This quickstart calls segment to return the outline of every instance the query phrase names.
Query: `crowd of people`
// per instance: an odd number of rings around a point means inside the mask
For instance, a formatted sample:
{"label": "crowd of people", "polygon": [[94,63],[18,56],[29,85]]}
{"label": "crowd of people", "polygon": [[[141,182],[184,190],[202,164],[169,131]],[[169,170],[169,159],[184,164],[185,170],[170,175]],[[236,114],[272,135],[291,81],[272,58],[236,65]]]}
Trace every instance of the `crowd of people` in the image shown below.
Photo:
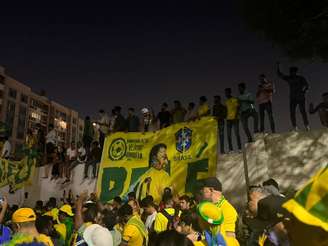
{"label": "crowd of people", "polygon": [[[45,168],[44,179],[48,179],[51,171],[51,180],[65,179],[63,184],[69,183],[72,175],[72,171],[77,165],[82,164],[84,165],[84,179],[91,178],[96,180],[98,167],[101,159],[102,150],[98,141],[93,141],[92,137],[89,142],[86,136],[83,139],[83,143],[79,142],[76,146],[76,142],[71,142],[71,145],[66,149],[64,145],[58,146],[58,138],[55,130],[53,125],[49,125],[49,131],[45,138],[46,154],[46,163]],[[92,173],[89,178],[89,168],[92,167]],[[85,129],[87,129],[87,125]]]}
{"label": "crowd of people", "polygon": [[[225,144],[225,128],[227,135],[229,153],[233,151],[232,134],[232,129],[236,138],[237,149],[241,150],[242,146],[239,127],[240,122],[249,143],[253,141],[253,133],[265,133],[265,115],[267,114],[271,132],[276,133],[276,125],[273,112],[273,94],[276,92],[274,83],[267,78],[263,73],[259,77],[259,82],[256,94],[252,94],[247,88],[246,83],[238,83],[238,89],[239,95],[234,95],[232,88],[225,88],[225,100],[219,95],[214,96],[214,104],[210,107],[208,100],[205,96],[200,97],[198,107],[194,102],[190,102],[186,109],[179,100],[175,100],[172,110],[167,103],[162,103],[160,111],[156,115],[152,107],[146,107],[142,109],[140,118],[134,108],[129,108],[127,117],[122,116],[122,109],[119,105],[113,108],[111,117],[103,110],[99,111],[99,120],[93,123],[99,128],[99,141],[102,146],[105,136],[111,133],[120,131],[129,132],[142,132],[155,131],[169,126],[173,124],[195,120],[205,116],[213,116],[217,119],[221,153],[226,153]],[[291,66],[289,75],[282,74],[279,63],[277,65],[277,73],[280,78],[288,83],[290,91],[289,95],[290,105],[290,117],[293,130],[298,130],[296,119],[296,110],[299,106],[305,129],[310,131],[310,126],[306,106],[306,94],[309,88],[309,84],[304,77],[297,74],[299,68]],[[315,107],[312,102],[309,106],[309,113],[312,114],[319,112],[320,120],[323,126],[328,127],[328,92],[322,94],[322,102]],[[249,119],[253,119],[254,125],[252,134],[249,125]],[[90,117],[86,117],[86,124],[89,125]]]}
{"label": "crowd of people", "polygon": [[[206,96],[199,97],[199,102],[197,106],[194,102],[190,102],[186,109],[179,100],[175,100],[171,109],[167,103],[162,103],[160,112],[156,114],[150,106],[142,108],[140,114],[133,108],[129,108],[127,117],[122,116],[122,107],[115,106],[110,117],[104,110],[99,110],[99,116],[98,120],[92,120],[89,116],[85,117],[83,138],[80,143],[73,142],[68,146],[61,144],[53,125],[49,124],[47,135],[39,124],[34,131],[29,130],[26,139],[27,148],[36,148],[39,154],[38,164],[46,164],[44,177],[53,179],[64,178],[64,183],[69,183],[72,175],[71,170],[79,164],[85,164],[85,178],[89,177],[89,167],[93,168],[91,177],[96,178],[105,138],[109,134],[116,132],[142,132],[155,131],[177,123],[192,121],[208,116],[213,116],[217,119],[220,148],[221,153],[233,152],[232,130],[234,133],[238,152],[243,148],[240,133],[240,122],[249,143],[254,140],[253,133],[265,133],[265,115],[267,114],[271,132],[276,133],[276,124],[273,112],[273,95],[276,91],[274,83],[263,74],[259,76],[258,88],[255,95],[248,91],[246,83],[238,83],[238,89],[239,95],[234,95],[232,88],[225,88],[225,100],[219,95],[214,96],[214,104],[210,105]],[[291,66],[289,75],[282,74],[278,62],[277,67],[277,75],[289,84],[290,114],[291,123],[294,130],[298,129],[296,121],[296,108],[299,107],[306,131],[310,129],[306,106],[306,93],[309,89],[309,85],[305,78],[297,74],[299,68]],[[322,102],[315,106],[310,102],[309,107],[309,114],[319,113],[321,123],[324,127],[328,127],[328,92],[322,94]],[[11,158],[11,145],[8,137],[4,137],[1,157],[5,159]],[[253,119],[253,132],[249,128],[249,119]],[[227,136],[228,150],[225,145],[225,136]]]}
{"label": "crowd of people", "polygon": [[[260,185],[248,187],[248,201],[244,210],[238,214],[236,210],[224,196],[221,182],[214,177],[201,180],[199,187],[193,194],[176,194],[173,188],[167,187],[153,195],[140,196],[141,191],[131,192],[127,198],[116,197],[110,201],[100,201],[95,194],[82,193],[74,198],[71,192],[65,193],[59,201],[52,197],[47,202],[37,201],[34,208],[9,206],[6,196],[0,197],[0,245],[44,245],[48,246],[107,245],[121,246],[128,245],[135,246],[170,245],[174,246],[195,245],[225,246],[244,245],[328,245],[327,229],[305,223],[301,216],[283,208],[283,204],[294,199],[280,192],[278,183],[272,178]],[[233,151],[232,130],[234,131],[238,151],[242,148],[239,126],[241,121],[247,140],[252,143],[254,133],[263,133],[265,129],[264,119],[267,112],[271,132],[275,134],[276,128],[272,106],[272,98],[275,91],[274,84],[262,74],[259,78],[258,89],[255,96],[248,91],[245,83],[238,83],[238,96],[233,94],[232,88],[225,88],[225,101],[218,95],[214,96],[214,103],[212,107],[205,96],[200,97],[198,106],[192,102],[185,109],[180,101],[176,100],[172,110],[166,102],[162,104],[160,112],[156,114],[150,106],[142,109],[140,118],[134,108],[129,108],[127,118],[122,115],[122,108],[118,106],[113,109],[111,117],[103,110],[99,111],[99,119],[95,121],[86,116],[82,142],[78,143],[72,142],[69,147],[59,144],[58,137],[53,125],[49,125],[47,135],[39,128],[36,133],[28,131],[26,143],[29,148],[37,148],[40,153],[46,153],[41,161],[46,163],[43,179],[59,180],[66,184],[70,182],[73,168],[80,164],[84,164],[84,179],[97,179],[98,166],[101,158],[104,141],[107,135],[116,132],[146,132],[155,131],[177,123],[192,121],[208,116],[213,116],[217,119],[221,153],[226,153],[225,144],[225,129],[226,129],[229,151]],[[277,64],[277,72],[279,77],[288,82],[290,89],[290,116],[293,128],[297,131],[296,108],[299,107],[306,130],[310,130],[306,107],[305,94],[309,87],[304,77],[297,75],[297,68],[291,67],[289,75],[284,75]],[[310,115],[319,112],[322,125],[328,128],[328,93],[323,93],[323,102],[316,106],[309,104]],[[7,137],[1,158],[10,158],[10,143]],[[249,118],[254,122],[253,133],[249,128]],[[328,210],[327,204],[323,204],[320,211]],[[166,185],[165,179],[156,181]],[[325,185],[321,191],[328,191]],[[307,195],[312,191],[307,190]],[[89,176],[90,167],[92,171]]]}
{"label": "crowd of people", "polygon": [[[103,202],[99,201],[96,195],[84,192],[74,199],[70,193],[59,201],[52,197],[45,204],[41,201],[37,201],[34,208],[9,206],[6,197],[1,198],[0,227],[0,245],[26,245],[91,246],[122,246],[126,245],[137,246],[171,246],[206,245],[210,246],[261,245],[312,245],[328,245],[328,229],[309,222],[311,211],[306,210],[306,205],[301,209],[291,210],[300,195],[305,201],[307,197],[316,196],[316,201],[323,196],[321,192],[328,192],[328,187],[324,181],[328,174],[327,168],[319,171],[318,178],[312,184],[316,189],[310,190],[307,186],[294,195],[287,197],[280,192],[278,183],[271,178],[260,185],[249,187],[248,202],[244,212],[239,216],[236,210],[223,195],[223,188],[221,183],[217,178],[212,177],[201,180],[199,188],[192,196],[186,195],[178,196],[168,186],[164,191],[160,203],[156,204],[152,196],[149,195],[139,201],[134,192],[129,193],[127,199],[123,201],[121,197],[115,197],[112,201]],[[318,217],[328,209],[327,203],[321,203],[322,208],[315,213]]]}

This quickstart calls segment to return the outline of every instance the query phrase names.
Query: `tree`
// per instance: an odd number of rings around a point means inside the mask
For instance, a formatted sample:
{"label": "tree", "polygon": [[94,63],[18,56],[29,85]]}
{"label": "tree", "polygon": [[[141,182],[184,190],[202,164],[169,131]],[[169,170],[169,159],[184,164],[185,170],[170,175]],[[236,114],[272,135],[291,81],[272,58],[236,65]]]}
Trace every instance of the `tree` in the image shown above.
{"label": "tree", "polygon": [[278,46],[290,57],[296,59],[318,59],[324,61],[328,61],[328,0],[244,0],[239,0],[241,13],[247,24],[255,31]]}

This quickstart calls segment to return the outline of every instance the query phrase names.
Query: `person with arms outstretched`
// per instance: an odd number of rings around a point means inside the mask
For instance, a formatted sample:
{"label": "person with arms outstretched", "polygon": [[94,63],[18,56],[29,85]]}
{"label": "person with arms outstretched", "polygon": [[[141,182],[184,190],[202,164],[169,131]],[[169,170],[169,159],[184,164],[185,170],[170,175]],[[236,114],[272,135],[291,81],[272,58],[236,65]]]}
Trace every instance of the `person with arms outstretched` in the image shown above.
{"label": "person with arms outstretched", "polygon": [[298,130],[297,124],[296,121],[296,109],[298,105],[302,116],[305,128],[307,131],[310,130],[308,118],[305,106],[306,102],[305,95],[309,88],[309,85],[306,79],[302,76],[297,75],[298,69],[297,67],[290,67],[289,72],[290,70],[290,74],[288,75],[283,74],[280,70],[280,64],[281,63],[277,62],[277,73],[279,77],[287,82],[289,86],[290,110],[290,116],[292,124],[294,130]]}

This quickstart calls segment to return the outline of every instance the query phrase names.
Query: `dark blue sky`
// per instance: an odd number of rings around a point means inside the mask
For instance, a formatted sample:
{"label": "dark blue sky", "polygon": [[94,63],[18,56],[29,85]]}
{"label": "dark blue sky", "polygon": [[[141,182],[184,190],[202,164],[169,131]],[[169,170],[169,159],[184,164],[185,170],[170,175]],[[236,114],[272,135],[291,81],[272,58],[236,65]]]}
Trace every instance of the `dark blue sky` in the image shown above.
{"label": "dark blue sky", "polygon": [[[146,105],[153,105],[156,109],[164,101],[170,103],[175,99],[179,99],[185,103],[192,101],[198,102],[198,96],[205,95],[211,99],[216,94],[223,95],[224,88],[230,86],[237,93],[237,84],[242,81],[248,83],[251,91],[255,92],[258,74],[265,73],[276,83],[277,93],[274,97],[274,110],[276,115],[278,130],[290,129],[288,110],[288,86],[274,75],[274,66],[277,59],[283,63],[286,72],[289,65],[295,65],[281,54],[272,44],[261,39],[254,33],[247,29],[239,15],[237,6],[231,1],[192,1],[176,3],[172,2],[148,4],[134,1],[125,2],[105,5],[72,6],[26,7],[22,6],[8,7],[2,6],[0,21],[0,64],[6,67],[8,74],[27,84],[37,91],[43,88],[51,98],[63,104],[74,108],[84,114],[95,115],[99,108],[104,108],[109,111],[115,105],[140,108]],[[327,65],[322,64],[296,63],[312,86],[307,99],[318,103],[322,92],[328,90],[326,79],[328,72]],[[317,116],[312,116],[310,121],[315,127],[319,126]]]}

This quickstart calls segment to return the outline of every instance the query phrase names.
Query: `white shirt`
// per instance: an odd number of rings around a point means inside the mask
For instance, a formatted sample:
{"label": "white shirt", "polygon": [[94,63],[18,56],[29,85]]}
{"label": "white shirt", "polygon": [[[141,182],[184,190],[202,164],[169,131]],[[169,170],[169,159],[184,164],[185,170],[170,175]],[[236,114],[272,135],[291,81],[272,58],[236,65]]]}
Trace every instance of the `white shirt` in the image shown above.
{"label": "white shirt", "polygon": [[86,161],[86,150],[82,145],[78,150],[78,161],[82,162]]}
{"label": "white shirt", "polygon": [[104,133],[105,134],[107,134],[108,133],[109,123],[110,122],[109,117],[107,114],[103,114],[105,115],[102,115],[99,121],[100,125],[100,131]]}
{"label": "white shirt", "polygon": [[148,216],[146,220],[145,225],[148,230],[151,230],[157,214],[156,210],[153,214]]}
{"label": "white shirt", "polygon": [[2,152],[1,157],[4,158],[9,158],[11,153],[11,145],[9,141],[7,140],[6,140],[2,149]]}
{"label": "white shirt", "polygon": [[54,129],[49,132],[48,133],[46,136],[46,143],[51,143],[55,145],[56,145],[57,141],[57,135],[55,130]]}
{"label": "white shirt", "polygon": [[73,160],[77,157],[77,153],[76,149],[68,148],[67,151],[66,155],[68,156],[69,160]]}

